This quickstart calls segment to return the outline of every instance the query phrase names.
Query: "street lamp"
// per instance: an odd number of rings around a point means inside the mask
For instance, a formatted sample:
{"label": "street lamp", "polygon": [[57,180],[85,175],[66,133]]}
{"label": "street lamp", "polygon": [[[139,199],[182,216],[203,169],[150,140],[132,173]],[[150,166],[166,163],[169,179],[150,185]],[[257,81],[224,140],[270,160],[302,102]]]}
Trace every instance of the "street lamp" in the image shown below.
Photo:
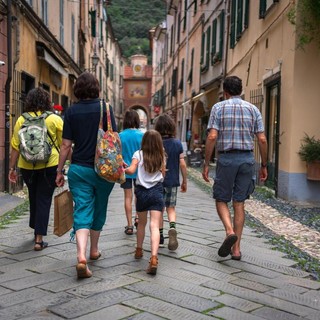
{"label": "street lamp", "polygon": [[96,68],[98,64],[99,60],[99,57],[96,53],[95,51],[93,55],[91,58],[94,71],[95,72],[96,72]]}

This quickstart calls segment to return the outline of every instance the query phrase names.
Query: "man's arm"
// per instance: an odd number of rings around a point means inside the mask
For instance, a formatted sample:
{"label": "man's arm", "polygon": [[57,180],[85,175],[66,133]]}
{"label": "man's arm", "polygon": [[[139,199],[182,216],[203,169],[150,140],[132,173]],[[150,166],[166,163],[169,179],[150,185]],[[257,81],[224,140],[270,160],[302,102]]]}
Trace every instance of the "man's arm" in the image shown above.
{"label": "man's arm", "polygon": [[204,180],[208,182],[209,182],[209,176],[208,178],[209,170],[209,163],[212,156],[213,151],[215,146],[218,135],[218,131],[215,129],[210,129],[206,140],[205,151],[205,158],[202,175]]}
{"label": "man's arm", "polygon": [[258,140],[258,144],[261,158],[260,177],[260,181],[265,181],[267,178],[267,160],[268,146],[266,137],[263,131],[259,133],[257,133],[256,136]]}

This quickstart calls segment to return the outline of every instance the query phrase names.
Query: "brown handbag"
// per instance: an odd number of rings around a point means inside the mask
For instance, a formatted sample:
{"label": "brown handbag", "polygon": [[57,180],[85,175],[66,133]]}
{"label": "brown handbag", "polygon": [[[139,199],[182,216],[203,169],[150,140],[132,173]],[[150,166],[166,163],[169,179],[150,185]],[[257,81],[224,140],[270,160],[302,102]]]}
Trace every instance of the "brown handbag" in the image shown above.
{"label": "brown handbag", "polygon": [[59,237],[63,235],[71,229],[73,225],[73,200],[71,192],[68,190],[64,190],[64,191],[54,196],[54,229],[53,233]]}

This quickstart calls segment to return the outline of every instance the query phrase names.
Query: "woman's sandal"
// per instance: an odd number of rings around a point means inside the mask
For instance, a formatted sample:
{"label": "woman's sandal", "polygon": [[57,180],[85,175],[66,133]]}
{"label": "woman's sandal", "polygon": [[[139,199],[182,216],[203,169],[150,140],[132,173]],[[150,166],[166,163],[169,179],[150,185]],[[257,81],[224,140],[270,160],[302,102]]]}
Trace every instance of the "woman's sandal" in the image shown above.
{"label": "woman's sandal", "polygon": [[87,265],[86,261],[80,261],[77,265],[76,267],[77,275],[78,278],[90,278],[92,276],[92,272],[89,269]]}
{"label": "woman's sandal", "polygon": [[126,225],[125,230],[124,232],[128,235],[133,235],[133,227],[127,226]]}
{"label": "woman's sandal", "polygon": [[35,242],[34,249],[36,251],[40,251],[47,247],[48,247],[48,243],[43,241],[39,242]]}

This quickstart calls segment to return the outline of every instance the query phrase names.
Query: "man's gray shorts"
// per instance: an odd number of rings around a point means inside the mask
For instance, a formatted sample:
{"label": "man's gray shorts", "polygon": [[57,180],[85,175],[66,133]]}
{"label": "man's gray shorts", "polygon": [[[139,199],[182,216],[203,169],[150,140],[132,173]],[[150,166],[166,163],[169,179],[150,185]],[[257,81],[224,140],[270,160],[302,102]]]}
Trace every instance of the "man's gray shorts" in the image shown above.
{"label": "man's gray shorts", "polygon": [[244,153],[233,153],[219,154],[216,170],[216,176],[214,180],[213,191],[213,197],[216,201],[229,202],[232,200],[239,202],[245,201],[253,193],[255,186],[255,161],[253,152],[246,152]]}

